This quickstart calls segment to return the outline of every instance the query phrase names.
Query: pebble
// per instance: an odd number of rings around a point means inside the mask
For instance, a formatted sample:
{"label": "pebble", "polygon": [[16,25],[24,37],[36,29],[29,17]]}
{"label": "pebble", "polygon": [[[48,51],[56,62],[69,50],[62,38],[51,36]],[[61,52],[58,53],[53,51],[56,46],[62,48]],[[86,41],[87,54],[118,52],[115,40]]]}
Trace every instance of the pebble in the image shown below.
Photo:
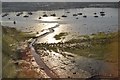
{"label": "pebble", "polygon": [[76,72],[73,72],[73,74],[76,74]]}

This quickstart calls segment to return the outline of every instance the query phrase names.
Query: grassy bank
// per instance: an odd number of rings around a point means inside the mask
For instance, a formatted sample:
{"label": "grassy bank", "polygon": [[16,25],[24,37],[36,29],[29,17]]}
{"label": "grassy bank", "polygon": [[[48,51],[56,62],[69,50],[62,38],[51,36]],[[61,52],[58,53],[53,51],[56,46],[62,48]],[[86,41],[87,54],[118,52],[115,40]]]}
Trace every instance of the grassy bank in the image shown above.
{"label": "grassy bank", "polygon": [[2,74],[3,78],[13,78],[17,77],[16,68],[17,68],[13,62],[14,59],[17,59],[17,55],[16,50],[17,46],[21,40],[22,41],[23,41],[29,38],[31,36],[29,35],[16,30],[15,28],[11,28],[3,26],[2,27],[2,56],[3,60],[2,58],[3,65],[2,66],[3,70],[2,68],[3,72],[2,70],[3,73]]}

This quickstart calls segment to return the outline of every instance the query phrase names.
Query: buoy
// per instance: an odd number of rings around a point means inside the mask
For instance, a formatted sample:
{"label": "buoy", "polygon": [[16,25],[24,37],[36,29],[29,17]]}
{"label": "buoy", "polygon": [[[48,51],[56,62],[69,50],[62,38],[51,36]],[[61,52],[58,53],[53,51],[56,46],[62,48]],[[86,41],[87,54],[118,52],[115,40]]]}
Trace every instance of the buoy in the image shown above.
{"label": "buoy", "polygon": [[59,17],[58,19],[60,19]]}
{"label": "buoy", "polygon": [[41,19],[41,17],[38,18]]}
{"label": "buoy", "polygon": [[36,34],[39,34],[39,32],[36,32]]}
{"label": "buoy", "polygon": [[93,13],[96,15],[98,13]]}
{"label": "buoy", "polygon": [[13,23],[16,24],[15,20]]}
{"label": "buoy", "polygon": [[71,12],[67,12],[65,13],[69,13]]}
{"label": "buoy", "polygon": [[78,18],[79,17],[75,18],[78,19]]}
{"label": "buoy", "polygon": [[11,19],[9,18],[8,18],[9,20]]}

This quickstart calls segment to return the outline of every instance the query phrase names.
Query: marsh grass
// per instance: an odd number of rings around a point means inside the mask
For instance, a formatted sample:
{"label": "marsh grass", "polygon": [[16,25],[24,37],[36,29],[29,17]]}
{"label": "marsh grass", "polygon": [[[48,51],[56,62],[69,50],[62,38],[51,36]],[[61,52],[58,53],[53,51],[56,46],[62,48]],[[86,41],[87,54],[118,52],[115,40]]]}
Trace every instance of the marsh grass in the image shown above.
{"label": "marsh grass", "polygon": [[13,59],[16,59],[17,57],[16,49],[18,44],[19,44],[20,41],[23,41],[29,38],[31,35],[26,34],[19,31],[14,28],[10,28],[5,26],[2,26],[2,63],[3,63],[2,67],[2,71],[3,75],[2,73],[3,78],[15,78],[17,75],[16,70],[16,66],[13,62]]}
{"label": "marsh grass", "polygon": [[[118,41],[116,40],[118,37],[118,33],[116,32],[112,32],[114,33],[107,33],[109,34],[103,33],[98,33],[93,35],[89,35],[94,37],[91,38],[87,36],[86,38],[86,35],[84,40],[78,39],[74,39],[67,42],[75,43],[73,42],[78,43],[85,43],[85,44],[90,46],[85,47],[87,46],[83,46],[81,47],[78,45],[75,46],[70,48],[65,48],[64,50],[68,52],[74,53],[78,55],[92,58],[96,59],[105,60],[108,58],[109,58],[111,52],[115,52],[110,56],[115,56],[114,54],[118,55],[117,54],[116,50],[117,52],[118,50],[117,51],[118,46],[117,45]],[[114,47],[113,49],[111,48]]]}
{"label": "marsh grass", "polygon": [[[116,39],[118,38],[118,32],[109,33],[99,32],[99,33],[88,35],[81,35],[77,38],[76,39],[72,39],[63,43],[59,44],[61,43],[47,44],[46,45],[44,44],[40,46],[43,47],[49,50],[54,50],[52,51],[58,52],[58,49],[64,51],[64,52],[68,52],[82,56],[95,59],[102,60],[106,60],[110,57],[108,56],[116,56],[112,54],[117,54],[116,51],[118,47],[116,46],[118,42]],[[114,49],[110,49],[113,47],[114,45]],[[74,44],[74,46],[70,46],[72,45]],[[80,38],[83,37],[85,38]],[[63,34],[62,35],[63,37]],[[39,45],[38,46],[39,48]],[[63,46],[60,46],[61,45]],[[114,53],[111,53],[112,52]]]}
{"label": "marsh grass", "polygon": [[63,38],[64,39],[66,35],[67,37],[68,33],[67,32],[63,32],[59,34],[54,36],[55,39],[58,40],[62,39]]}

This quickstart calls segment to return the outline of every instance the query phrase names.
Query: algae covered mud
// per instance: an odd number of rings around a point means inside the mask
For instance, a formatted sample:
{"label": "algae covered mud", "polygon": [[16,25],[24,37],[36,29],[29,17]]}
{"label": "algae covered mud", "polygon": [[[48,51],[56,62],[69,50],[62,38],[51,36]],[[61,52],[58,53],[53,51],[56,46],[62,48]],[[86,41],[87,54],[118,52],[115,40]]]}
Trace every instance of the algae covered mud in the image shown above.
{"label": "algae covered mud", "polygon": [[[4,63],[5,68],[3,68],[3,76],[4,78],[8,77],[8,78],[12,77],[23,78],[86,78],[114,78],[118,77],[118,39],[119,35],[118,26],[118,8],[111,8],[106,7],[98,8],[93,7],[89,8],[77,7],[78,8],[73,8],[48,10],[44,9],[43,10],[33,11],[34,10],[24,11],[20,10],[19,12],[9,11],[11,12],[3,12],[2,16],[3,34],[3,54],[7,54],[8,55],[4,55],[4,60],[3,65]],[[10,69],[14,71],[13,73],[9,74],[10,71],[7,72],[7,67],[12,68]],[[7,47],[9,51],[5,51]],[[14,66],[10,67],[10,65]],[[10,27],[5,27],[8,26]]]}

